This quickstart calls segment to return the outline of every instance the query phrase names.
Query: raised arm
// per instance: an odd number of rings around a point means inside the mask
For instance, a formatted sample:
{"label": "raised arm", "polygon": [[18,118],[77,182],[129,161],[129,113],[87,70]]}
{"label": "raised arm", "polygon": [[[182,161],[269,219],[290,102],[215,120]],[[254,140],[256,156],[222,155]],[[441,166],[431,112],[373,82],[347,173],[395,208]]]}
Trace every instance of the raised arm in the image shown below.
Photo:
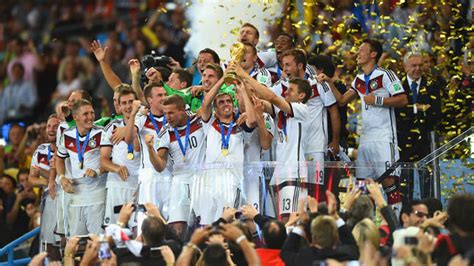
{"label": "raised arm", "polygon": [[146,101],[143,91],[140,85],[140,63],[138,59],[130,59],[128,63],[129,65],[132,78],[132,87],[135,92],[136,93],[138,98],[143,104],[147,104]]}
{"label": "raised arm", "polygon": [[132,111],[129,118],[128,122],[125,127],[125,134],[124,141],[128,144],[134,143],[133,142],[136,137],[137,133],[137,131],[135,125],[135,121],[136,115],[138,112],[141,106],[141,101],[137,100],[136,99],[133,103]]}
{"label": "raised arm", "polygon": [[256,80],[250,77],[250,75],[242,69],[242,67],[238,64],[232,63],[228,68],[233,70],[246,82],[255,89],[256,94],[261,98],[268,101],[272,104],[276,106],[284,112],[292,115],[292,109],[290,104],[283,98],[278,96],[271,90],[264,85],[260,83]]}
{"label": "raised arm", "polygon": [[91,44],[91,50],[94,54],[100,65],[101,70],[108,84],[112,89],[113,90],[119,85],[123,82],[122,81],[116,74],[112,69],[111,65],[105,60],[106,55],[108,48],[109,47],[104,47],[103,49],[99,41],[94,40]]}
{"label": "raised arm", "polygon": [[256,115],[252,107],[253,105],[252,101],[251,101],[248,93],[248,89],[246,88],[246,84],[242,81],[237,87],[241,94],[242,94],[242,98],[244,102],[245,107],[245,111],[247,114],[246,124],[248,128],[253,128],[257,125],[256,119]]}
{"label": "raised arm", "polygon": [[254,96],[253,100],[254,104],[253,105],[253,109],[255,113],[257,123],[257,127],[259,136],[260,143],[263,150],[267,150],[271,147],[273,138],[273,135],[267,130],[267,126],[265,123],[263,114],[265,107],[264,101],[261,100]]}
{"label": "raised arm", "polygon": [[202,114],[201,118],[205,121],[209,121],[210,118],[212,113],[212,103],[214,99],[218,93],[220,88],[224,82],[224,78],[223,77],[218,81],[217,81],[211,89],[205,96],[202,103],[201,108]]}

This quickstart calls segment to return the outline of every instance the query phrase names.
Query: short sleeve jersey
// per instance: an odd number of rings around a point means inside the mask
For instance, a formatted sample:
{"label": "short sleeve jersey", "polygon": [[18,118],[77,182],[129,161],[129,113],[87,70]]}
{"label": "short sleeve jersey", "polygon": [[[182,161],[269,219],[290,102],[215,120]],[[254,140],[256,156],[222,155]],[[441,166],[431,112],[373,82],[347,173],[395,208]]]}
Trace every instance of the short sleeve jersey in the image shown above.
{"label": "short sleeve jersey", "polygon": [[[56,134],[56,147],[59,147],[60,143],[60,142],[65,131],[70,127],[68,123],[64,121],[61,121],[59,125]],[[65,174],[66,176],[70,176],[72,175],[71,168],[72,168],[71,163],[69,158],[65,158],[64,162],[65,166]],[[57,183],[59,184],[58,179],[57,178]]]}
{"label": "short sleeve jersey", "polygon": [[277,106],[273,105],[274,112],[277,122],[277,147],[276,158],[278,162],[283,162],[294,163],[305,160],[304,153],[305,152],[304,145],[304,139],[306,136],[306,132],[304,132],[304,125],[309,116],[309,109],[306,104],[298,103],[290,103],[293,115],[289,115],[280,110]]}
{"label": "short sleeve jersey", "polygon": [[[244,161],[244,142],[249,138],[249,133],[245,132],[243,127],[241,127],[235,124],[232,128],[229,138],[228,154],[226,157],[222,152],[223,146],[221,124],[224,130],[223,134],[227,135],[230,125],[230,124],[221,123],[213,114],[209,121],[203,123],[204,132],[206,133],[207,137],[206,158],[205,163],[216,163],[225,162],[232,163]],[[236,120],[234,117],[234,123]]]}
{"label": "short sleeve jersey", "polygon": [[[114,119],[105,127],[104,132],[104,136],[103,141],[100,146],[103,147],[108,146],[112,148],[111,159],[113,163],[122,166],[126,166],[128,170],[130,176],[127,182],[135,184],[139,181],[137,179],[131,178],[138,176],[138,170],[140,166],[140,152],[135,151],[135,146],[134,148],[132,144],[130,147],[133,154],[133,159],[129,160],[127,157],[129,151],[129,147],[127,143],[123,140],[118,143],[114,145],[111,141],[111,138],[115,129],[121,127],[125,127],[125,123],[123,119]],[[109,171],[107,178],[107,186],[109,186],[109,183],[116,182],[120,183],[120,184],[124,183],[118,174]]]}
{"label": "short sleeve jersey", "polygon": [[[169,158],[173,163],[174,166],[193,165],[204,163],[205,159],[206,139],[206,135],[203,128],[203,124],[200,118],[196,116],[189,117],[189,134],[187,148],[186,145],[186,131],[187,125],[176,128],[178,135],[176,133],[175,129],[168,124],[163,127],[158,136],[158,150],[163,148],[168,150]],[[178,138],[180,139],[183,149],[187,149],[186,150],[184,155],[179,143]],[[177,166],[172,169],[178,168]]]}
{"label": "short sleeve jersey", "polygon": [[[31,165],[45,170],[48,171],[50,170],[50,162],[54,153],[55,152],[51,150],[51,144],[49,143],[43,143],[38,146],[33,155]],[[49,177],[44,177],[47,178]]]}
{"label": "short sleeve jersey", "polygon": [[361,99],[362,121],[362,130],[360,139],[360,143],[375,141],[397,143],[396,122],[394,108],[385,106],[366,105],[363,96],[370,94],[383,97],[389,97],[405,93],[402,85],[400,81],[393,71],[377,67],[376,67],[368,77],[368,84],[366,84],[364,73],[358,74],[352,83],[351,88],[353,90],[358,94]]}
{"label": "short sleeve jersey", "polygon": [[[261,161],[261,156],[262,150],[259,137],[259,132],[260,128],[255,128],[257,129],[253,130],[247,142],[245,142],[244,147],[245,160],[244,161],[249,163]],[[273,137],[274,134],[275,126],[273,118],[269,114],[265,113],[263,115],[265,126],[263,130],[267,130]]]}
{"label": "short sleeve jersey", "polygon": [[[83,136],[79,135],[78,144],[76,141],[77,127],[75,127],[65,130],[60,141],[60,143],[57,148],[57,154],[61,159],[69,158],[71,163],[71,176],[68,178],[77,179],[84,179],[84,177],[87,169],[98,170],[100,169],[100,147],[104,137],[104,130],[100,127],[94,126],[89,132],[89,139],[86,143],[87,135]],[[95,177],[97,178],[85,178],[87,181],[83,184],[77,186],[80,192],[84,192],[105,188],[105,178]],[[78,152],[81,148],[84,149],[83,162],[83,168],[80,167],[81,161],[80,163]]]}
{"label": "short sleeve jersey", "polygon": [[[135,120],[135,125],[137,129],[140,145],[141,155],[141,161],[140,165],[141,169],[154,169],[149,157],[148,149],[145,143],[145,136],[149,134],[154,134],[154,147],[156,151],[158,148],[158,135],[160,131],[166,123],[165,116],[156,116],[148,114],[144,115],[138,113]],[[171,176],[171,166],[170,161],[166,168],[160,173],[153,171],[156,175]],[[155,125],[151,119],[154,119],[157,127]]]}
{"label": "short sleeve jersey", "polygon": [[336,100],[329,86],[326,82],[322,83],[318,83],[315,79],[309,79],[312,89],[312,95],[307,104],[309,111],[309,117],[305,123],[305,131],[307,134],[305,151],[306,153],[317,152],[325,152],[328,143],[327,124],[327,108],[335,104]]}

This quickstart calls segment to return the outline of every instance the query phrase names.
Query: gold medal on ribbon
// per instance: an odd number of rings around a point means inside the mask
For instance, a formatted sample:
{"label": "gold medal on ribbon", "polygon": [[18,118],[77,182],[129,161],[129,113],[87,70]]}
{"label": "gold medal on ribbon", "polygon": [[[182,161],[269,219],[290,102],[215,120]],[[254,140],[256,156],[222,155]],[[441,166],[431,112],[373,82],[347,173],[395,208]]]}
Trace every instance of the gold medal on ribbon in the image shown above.
{"label": "gold medal on ribbon", "polygon": [[127,156],[128,161],[129,160],[133,160],[134,158],[134,154],[132,153],[128,153]]}
{"label": "gold medal on ribbon", "polygon": [[228,156],[229,154],[229,153],[228,149],[222,149],[221,152],[223,156]]}
{"label": "gold medal on ribbon", "polygon": [[186,161],[186,157],[184,155],[182,161],[185,162]]}
{"label": "gold medal on ribbon", "polygon": [[83,162],[80,162],[79,164],[79,168],[82,169],[83,169],[83,165],[84,167]]}

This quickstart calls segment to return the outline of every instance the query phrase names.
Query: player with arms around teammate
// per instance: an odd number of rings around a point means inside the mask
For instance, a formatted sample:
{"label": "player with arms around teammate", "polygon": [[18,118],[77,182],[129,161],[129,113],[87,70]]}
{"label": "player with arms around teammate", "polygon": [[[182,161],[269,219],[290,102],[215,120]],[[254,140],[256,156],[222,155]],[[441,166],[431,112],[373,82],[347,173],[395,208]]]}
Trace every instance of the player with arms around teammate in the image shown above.
{"label": "player with arms around teammate", "polygon": [[136,192],[138,184],[138,170],[140,166],[140,152],[138,139],[135,139],[133,143],[128,144],[123,140],[114,145],[111,140],[113,133],[117,128],[122,128],[130,122],[130,118],[132,111],[133,102],[137,99],[136,93],[128,87],[123,87],[117,91],[119,108],[124,117],[123,119],[118,119],[112,120],[104,130],[105,135],[103,139],[104,141],[100,149],[101,159],[101,172],[108,172],[106,185],[107,191],[106,206],[105,213],[104,224],[112,224],[116,222],[117,214],[114,214],[114,207],[130,202],[134,201],[134,193]]}
{"label": "player with arms around teammate", "polygon": [[[407,96],[399,80],[393,71],[381,68],[376,65],[382,54],[382,45],[376,40],[367,39],[361,44],[356,58],[358,66],[361,68],[362,72],[355,77],[350,89],[343,96],[331,83],[331,89],[340,105],[344,105],[355,99],[357,95],[361,98],[362,122],[362,130],[358,149],[357,168],[356,178],[371,178],[375,180],[387,170],[385,169],[399,159],[397,143],[396,122],[394,108],[406,106],[408,102]],[[392,205],[400,203],[401,199],[398,181],[399,170],[397,169],[392,175],[383,181],[383,186],[388,198],[388,203]],[[320,74],[319,79],[323,80],[330,81],[324,74]]]}
{"label": "player with arms around teammate", "polygon": [[277,194],[277,203],[279,215],[283,220],[287,220],[290,213],[297,210],[298,198],[307,196],[307,190],[304,185],[307,181],[307,169],[305,164],[304,149],[306,134],[304,130],[304,125],[309,118],[309,109],[307,103],[312,94],[312,90],[308,81],[296,77],[289,80],[289,87],[285,94],[285,98],[281,97],[259,83],[252,79],[240,68],[234,65],[237,74],[252,87],[255,89],[256,93],[263,101],[265,112],[272,114],[277,121],[277,136],[276,157],[278,164],[276,168],[270,184],[272,185]]}
{"label": "player with arms around teammate", "polygon": [[[308,167],[308,174],[309,190],[310,194],[317,193],[317,186],[324,185],[324,169],[325,153],[328,148],[336,154],[339,152],[339,141],[340,119],[339,113],[336,104],[336,100],[330,89],[329,85],[325,82],[318,83],[313,77],[305,72],[307,65],[307,61],[305,53],[298,49],[293,49],[285,52],[281,55],[283,70],[287,77],[276,84],[273,88],[274,92],[278,95],[284,95],[288,87],[288,78],[295,77],[308,80],[311,86],[312,94],[307,103],[309,114],[309,118],[305,123],[304,127],[307,134],[305,140],[305,159],[311,163]],[[329,113],[332,124],[332,133],[333,139],[329,142],[327,134],[327,113]]]}
{"label": "player with arms around teammate", "polygon": [[[103,220],[105,208],[105,199],[106,195],[105,184],[106,179],[100,173],[100,147],[104,133],[102,129],[93,125],[95,113],[91,103],[86,100],[79,100],[74,103],[72,110],[76,126],[64,131],[57,149],[56,169],[59,176],[61,185],[64,191],[70,194],[70,199],[69,206],[64,211],[68,222],[70,235],[80,235],[92,233],[97,234],[101,232],[101,227]],[[71,166],[71,176],[66,176],[65,163],[65,158],[70,158]]]}

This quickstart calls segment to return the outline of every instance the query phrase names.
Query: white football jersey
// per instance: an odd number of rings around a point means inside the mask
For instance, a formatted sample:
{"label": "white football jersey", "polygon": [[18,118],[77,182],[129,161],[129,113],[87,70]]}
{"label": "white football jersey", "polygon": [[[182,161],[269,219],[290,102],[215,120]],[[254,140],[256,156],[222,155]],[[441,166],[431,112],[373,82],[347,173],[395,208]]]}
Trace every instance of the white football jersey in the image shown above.
{"label": "white football jersey", "polygon": [[128,149],[128,144],[123,140],[118,143],[114,145],[111,141],[111,138],[115,129],[121,127],[125,127],[124,119],[114,119],[105,127],[104,132],[104,137],[101,146],[108,146],[112,147],[111,160],[114,164],[127,167],[129,174],[128,181],[124,182],[117,173],[111,172],[107,173],[107,187],[117,187],[118,184],[121,187],[125,186],[130,187],[135,187],[138,183],[138,170],[140,166],[140,151],[135,151],[135,147],[131,146],[133,155],[132,161],[127,158],[129,150]]}
{"label": "white football jersey", "polygon": [[249,75],[254,79],[256,80],[261,84],[265,85],[266,87],[270,87],[272,84],[272,78],[270,73],[266,68],[262,67],[260,67],[256,64],[252,70]]}
{"label": "white football jersey", "polygon": [[135,125],[137,129],[140,145],[141,154],[141,158],[140,169],[153,169],[153,173],[158,175],[165,176],[171,176],[171,165],[169,161],[167,167],[163,171],[158,173],[154,168],[150,161],[148,149],[145,143],[145,136],[149,134],[154,134],[154,149],[157,150],[158,148],[158,133],[163,127],[166,123],[165,116],[152,116],[155,120],[158,128],[155,127],[151,119],[149,114],[145,115],[138,113],[135,119]]}
{"label": "white football jersey", "polygon": [[[234,125],[230,134],[226,155],[223,145],[221,131],[221,124],[224,128],[224,133],[227,138],[228,129],[230,129],[230,124],[220,123],[218,119],[213,115],[208,122],[203,122],[203,128],[207,136],[206,154],[206,158],[205,160],[206,164],[221,163],[226,163],[234,173],[233,175],[234,179],[229,181],[233,182],[235,185],[240,186],[243,179],[244,145],[250,135],[251,130],[244,131],[245,123],[243,128],[234,124]],[[238,119],[234,118],[234,122]]]}
{"label": "white football jersey", "polygon": [[376,67],[370,75],[368,82],[368,89],[365,82],[364,73],[358,74],[352,83],[351,89],[357,93],[361,99],[362,121],[362,130],[359,143],[376,141],[383,142],[397,143],[397,135],[395,113],[393,107],[369,105],[365,104],[363,96],[370,94],[377,96],[381,96],[385,98],[404,93],[405,92],[401,83],[397,76],[390,70]]}
{"label": "white football jersey", "polygon": [[293,114],[292,116],[288,115],[279,109],[277,106],[273,105],[274,112],[277,122],[277,132],[276,158],[279,165],[283,165],[286,164],[290,166],[288,169],[283,170],[284,172],[278,174],[285,178],[303,178],[307,177],[306,170],[301,167],[297,167],[301,161],[305,161],[305,138],[308,136],[304,129],[304,125],[309,118],[309,109],[306,104],[298,103],[290,103]]}
{"label": "white football jersey", "polygon": [[325,152],[328,144],[327,119],[327,108],[337,103],[336,100],[327,82],[321,83],[317,83],[316,79],[311,79],[310,82],[312,86],[312,97],[308,100],[307,105],[309,109],[309,119],[306,120],[305,126],[307,134],[307,143],[305,147],[305,153],[321,152]]}
{"label": "white football jersey", "polygon": [[193,116],[188,118],[190,119],[189,136],[187,148],[185,142],[187,125],[177,128],[181,142],[186,151],[184,156],[174,129],[167,123],[161,130],[158,137],[158,150],[163,148],[168,149],[169,158],[173,164],[173,169],[181,168],[186,165],[196,165],[204,163],[205,159],[206,139],[206,135],[203,128],[203,124],[200,118],[196,116]]}
{"label": "white football jersey", "polygon": [[[31,166],[33,166],[38,167],[47,171],[51,170],[50,169],[50,162],[55,152],[51,150],[51,144],[49,143],[43,143],[38,146],[34,153],[32,157]],[[43,177],[46,178],[50,178],[48,177]]]}
{"label": "white football jersey", "polygon": [[[258,130],[260,130],[258,127],[251,132],[247,142],[245,142],[244,147],[245,163],[250,163],[257,162],[261,161],[263,151],[261,147]],[[263,113],[265,125],[265,129],[273,136],[274,136],[275,125],[272,117],[268,113]]]}
{"label": "white football jersey", "polygon": [[[234,124],[230,135],[228,151],[227,157],[222,154],[222,150],[223,144],[222,145],[221,124],[222,124],[224,128],[225,134],[227,134],[230,124],[220,123],[218,119],[213,115],[212,116],[209,121],[203,123],[203,127],[207,137],[206,158],[205,163],[214,163],[227,162],[231,163],[244,161],[244,144],[248,139],[250,135],[251,130],[244,131],[244,128]],[[234,118],[234,122],[238,119]]]}
{"label": "white football jersey", "polygon": [[[77,127],[75,127],[65,130],[60,141],[60,143],[57,148],[57,154],[61,159],[69,158],[71,163],[71,176],[66,176],[69,178],[78,180],[74,186],[78,193],[85,193],[98,190],[105,188],[105,183],[106,179],[101,176],[92,178],[88,177],[85,177],[86,170],[91,169],[95,171],[100,169],[100,146],[103,141],[104,135],[104,130],[100,127],[94,126],[89,132],[89,140],[85,142],[87,135],[83,136],[79,136],[79,148],[76,142]],[[84,149],[83,160],[83,168],[80,167],[81,163],[79,159],[78,152],[80,148]]]}
{"label": "white football jersey", "polygon": [[[56,147],[59,147],[61,139],[63,135],[64,131],[66,131],[69,127],[68,123],[64,121],[62,121],[58,126],[58,128],[56,134]],[[71,163],[69,158],[65,158],[64,162],[65,166],[65,175],[67,176],[71,176],[72,174],[71,167]],[[56,183],[59,184],[59,176],[57,176],[56,179]]]}

